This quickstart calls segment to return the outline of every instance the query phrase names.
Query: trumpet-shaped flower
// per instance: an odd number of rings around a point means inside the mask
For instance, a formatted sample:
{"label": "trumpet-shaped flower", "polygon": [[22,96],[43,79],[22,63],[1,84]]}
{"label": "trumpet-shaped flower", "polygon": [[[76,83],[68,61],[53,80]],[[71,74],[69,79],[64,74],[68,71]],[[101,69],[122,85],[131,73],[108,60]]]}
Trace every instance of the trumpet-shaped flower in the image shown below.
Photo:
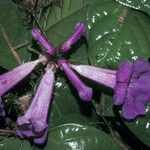
{"label": "trumpet-shaped flower", "polygon": [[32,36],[45,48],[45,52],[51,56],[54,56],[56,52],[55,49],[54,47],[53,49],[53,47],[48,41],[46,38],[38,28],[33,28],[32,31]]}
{"label": "trumpet-shaped flower", "polygon": [[92,96],[93,92],[92,88],[91,88],[87,86],[81,81],[77,75],[72,69],[70,66],[69,62],[65,59],[64,58],[60,58],[59,60],[58,58],[57,64],[62,68],[65,73],[65,74],[68,78],[72,84],[77,90],[79,94],[80,98],[87,101],[92,99]]}
{"label": "trumpet-shaped flower", "polygon": [[113,97],[115,106],[116,105],[123,105],[122,110],[122,114],[124,118],[129,119],[133,119],[137,116],[139,115],[143,115],[147,112],[146,111],[143,104],[145,101],[150,99],[150,65],[148,61],[142,58],[138,58],[134,66],[131,61],[126,61],[120,64],[118,71],[116,71],[100,68],[90,66],[86,65],[71,65],[79,74],[87,78],[104,85],[114,89],[114,95]]}
{"label": "trumpet-shaped flower", "polygon": [[79,22],[75,25],[74,30],[71,34],[67,39],[60,47],[61,52],[65,53],[69,51],[68,50],[72,47],[71,46],[76,43],[79,38],[83,35],[84,35],[86,27],[85,26],[83,22]]}
{"label": "trumpet-shaped flower", "polygon": [[16,135],[20,136],[22,138],[27,138],[32,140],[37,144],[43,144],[45,141],[47,137],[47,129],[48,125],[47,124],[47,120],[48,112],[51,100],[52,92],[54,84],[54,74],[51,68],[49,69],[48,69],[42,79],[34,97],[30,106],[24,116],[18,118],[17,123]]}
{"label": "trumpet-shaped flower", "polygon": [[38,64],[46,61],[46,59],[44,56],[39,59],[34,61],[27,62],[17,67],[12,70],[1,75],[0,76],[0,96],[1,96],[11,89],[13,87],[22,80],[29,74],[31,73],[31,72]]}

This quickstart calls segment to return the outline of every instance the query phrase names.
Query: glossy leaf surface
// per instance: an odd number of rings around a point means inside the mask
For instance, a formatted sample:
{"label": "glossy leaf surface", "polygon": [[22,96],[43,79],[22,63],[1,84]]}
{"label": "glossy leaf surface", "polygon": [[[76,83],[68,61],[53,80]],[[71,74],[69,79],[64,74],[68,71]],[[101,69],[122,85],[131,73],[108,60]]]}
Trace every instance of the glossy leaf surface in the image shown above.
{"label": "glossy leaf surface", "polygon": [[123,6],[113,1],[108,1],[110,2],[99,2],[89,6],[88,12],[87,19],[88,32],[87,32],[89,48],[89,54],[90,60],[93,65],[110,68],[117,68],[118,64],[122,62],[124,60],[129,59],[134,61],[138,56],[148,57],[150,56],[150,52],[149,48],[150,44],[150,21],[149,17],[142,13],[133,10]]}
{"label": "glossy leaf surface", "polygon": [[95,150],[100,148],[105,150],[106,149],[112,149],[116,150],[121,148],[114,142],[114,140],[103,132],[98,130],[98,129],[88,126],[80,124],[72,123],[68,123],[70,124],[64,124],[51,129],[49,132],[48,144],[46,146],[44,150],[52,149],[59,150],[64,150],[68,149],[73,150],[88,150],[95,149]]}
{"label": "glossy leaf surface", "polygon": [[141,10],[149,14],[150,16],[150,1],[148,0],[129,0],[131,1],[127,0],[115,0],[121,4],[125,5],[125,6],[133,8],[137,10]]}
{"label": "glossy leaf surface", "polygon": [[149,132],[150,134],[150,104],[148,104],[146,108],[147,113],[146,115],[142,117],[138,117],[138,118],[132,121],[125,121],[124,119],[124,123],[127,125],[131,132],[133,132],[136,137],[138,138],[144,143],[150,147],[150,141],[149,143],[150,136]]}

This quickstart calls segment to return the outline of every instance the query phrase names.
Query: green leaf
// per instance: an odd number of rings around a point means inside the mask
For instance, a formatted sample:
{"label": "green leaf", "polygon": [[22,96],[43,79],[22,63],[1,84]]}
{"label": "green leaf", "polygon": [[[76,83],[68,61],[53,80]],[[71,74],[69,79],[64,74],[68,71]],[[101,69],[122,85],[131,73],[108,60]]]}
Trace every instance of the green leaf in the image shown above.
{"label": "green leaf", "polygon": [[146,114],[145,116],[141,117],[136,117],[138,118],[132,121],[129,121],[123,120],[124,122],[130,130],[132,133],[144,143],[150,147],[150,141],[149,143],[150,136],[149,132],[150,134],[150,104],[148,104],[146,108],[147,113]]}
{"label": "green leaf", "polygon": [[137,10],[141,10],[149,14],[150,16],[150,1],[148,0],[129,0],[131,1],[127,0],[115,0],[121,4],[125,5],[125,6],[133,8]]}
{"label": "green leaf", "polygon": [[29,56],[29,53],[28,53],[26,48],[24,47],[20,47],[20,49],[16,50],[14,49],[18,46],[28,42],[29,34],[29,32],[23,23],[23,20],[21,15],[17,7],[7,0],[1,0],[0,9],[0,66],[2,66],[8,69],[9,69],[17,65],[20,61],[22,62],[28,60]]}
{"label": "green leaf", "polygon": [[[72,30],[67,27],[71,26],[70,22],[71,21],[75,20],[76,18],[80,18],[85,17],[85,12],[86,6],[92,2],[92,0],[78,0],[74,1],[70,0],[63,0],[62,2],[62,6],[60,7],[54,4],[52,7],[50,7],[45,11],[39,16],[41,25],[44,27],[45,31],[50,30],[51,27],[56,25],[57,23],[62,25],[63,20],[65,20],[69,18],[73,18],[68,20],[70,21],[69,22],[66,22],[66,26],[67,25],[65,29],[63,28],[60,29],[68,31],[67,30],[71,31]],[[79,13],[81,14],[79,15],[78,15]],[[79,12],[83,12],[81,13]],[[59,31],[60,33],[60,30]]]}
{"label": "green leaf", "polygon": [[114,117],[115,115],[113,105],[113,101],[112,96],[109,95],[103,92],[101,92],[100,101],[96,102],[98,101],[93,101],[93,104],[95,108],[98,115],[100,116],[104,115],[102,116],[110,117]]}
{"label": "green leaf", "polygon": [[81,114],[74,112],[76,113],[70,113],[62,116],[54,120],[53,125],[52,123],[51,128],[53,128],[57,126],[59,126],[63,124],[78,123],[76,124],[89,125],[94,127],[98,127],[96,126],[99,125],[104,124],[104,123],[100,121],[97,119],[98,120],[84,116]]}
{"label": "green leaf", "polygon": [[[52,100],[51,111],[50,109],[49,127],[50,127],[54,126],[58,121],[56,120],[60,120],[59,122],[60,124],[64,123],[63,119],[59,119],[64,117],[64,115],[74,114],[78,115],[81,114],[84,116],[88,116],[92,118],[94,120],[92,121],[97,120],[97,117],[95,112],[92,106],[92,103],[90,102],[86,102],[81,100],[78,95],[74,88],[69,84],[68,80],[61,76],[58,76],[55,84],[55,88]],[[75,116],[69,115],[70,119]],[[75,119],[79,118],[76,116],[77,118],[73,118]]]}
{"label": "green leaf", "polygon": [[138,56],[149,57],[150,55],[150,48],[149,50],[150,42],[150,20],[148,16],[147,16],[143,13],[136,11],[132,10],[117,3],[112,1],[108,1],[110,2],[99,2],[89,6],[87,17],[88,15],[87,20],[88,32],[87,32],[89,48],[89,54],[90,60],[93,65],[109,68],[117,68],[119,64],[120,63],[124,60],[128,59],[134,61]]}
{"label": "green leaf", "polygon": [[87,8],[88,5],[94,1],[90,0],[78,0],[74,1],[70,0],[63,0],[63,4],[60,8],[59,6],[53,4],[52,7],[50,5],[49,8],[45,11],[43,10],[41,14],[38,16],[39,22],[42,27],[46,33],[49,40],[55,47],[59,46],[69,35],[72,31],[75,24],[80,21],[85,21]]}
{"label": "green leaf", "polygon": [[0,150],[31,150],[31,146],[29,142],[25,140],[21,140],[18,138],[10,137],[12,138],[8,138],[0,142]]}
{"label": "green leaf", "polygon": [[55,127],[50,130],[49,131],[49,135],[47,144],[44,150],[54,149],[57,150],[67,150],[65,149],[74,150],[84,150],[99,149],[99,148],[103,150],[110,149],[115,150],[120,149],[119,145],[115,143],[115,141],[109,136],[103,132],[93,127],[75,123],[68,123],[70,124],[65,124]]}

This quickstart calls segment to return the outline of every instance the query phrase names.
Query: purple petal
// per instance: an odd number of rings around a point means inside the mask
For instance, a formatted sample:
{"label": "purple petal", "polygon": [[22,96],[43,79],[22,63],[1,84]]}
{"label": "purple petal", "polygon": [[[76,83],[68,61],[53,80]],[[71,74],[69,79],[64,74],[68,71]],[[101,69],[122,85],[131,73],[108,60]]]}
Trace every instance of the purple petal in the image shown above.
{"label": "purple petal", "polygon": [[26,118],[23,116],[24,117],[19,117],[17,120],[17,129],[15,130],[19,133],[15,133],[19,135],[17,136],[21,135],[23,137],[34,137],[35,136],[32,130],[32,124],[31,120]]}
{"label": "purple petal", "polygon": [[130,78],[131,77],[134,66],[133,66],[132,62],[127,60],[128,61],[124,61],[124,62],[120,64],[119,68],[116,74],[116,78],[117,82],[123,82],[128,83]]}
{"label": "purple petal", "polygon": [[129,87],[132,91],[137,100],[141,101],[145,101],[150,99],[150,71],[146,73],[143,73],[141,77],[137,80],[136,81],[135,83],[130,83]]}
{"label": "purple petal", "polygon": [[72,33],[64,43],[60,46],[60,50],[64,53],[66,53],[71,47],[75,42],[76,44],[76,42],[85,32],[85,26],[83,22],[80,22],[76,24],[74,28],[74,31]]}
{"label": "purple petal", "polygon": [[127,119],[133,119],[137,117],[139,115],[144,115],[146,112],[146,110],[142,102],[136,100],[132,95],[128,94],[128,95],[127,99],[126,99],[124,104],[122,108],[122,116]]}
{"label": "purple petal", "polygon": [[114,93],[115,93],[113,97],[114,103],[116,105],[120,105],[124,103],[126,97],[127,91],[127,84],[125,83],[117,83],[114,89]]}
{"label": "purple petal", "polygon": [[86,100],[91,100],[92,98],[93,92],[92,88],[90,88],[86,86],[87,87],[84,87],[80,92],[79,90],[79,95],[81,99]]}
{"label": "purple petal", "polygon": [[57,62],[59,66],[60,67],[62,68],[65,73],[65,74],[72,84],[77,90],[81,99],[87,101],[91,100],[92,98],[93,91],[92,88],[86,86],[80,79],[77,75],[72,69],[70,66],[68,61],[63,58],[60,58]]}
{"label": "purple petal", "polygon": [[44,47],[46,51],[44,51],[52,56],[54,56],[56,51],[54,47],[53,49],[53,47],[48,41],[46,38],[39,29],[35,28],[33,28],[32,31],[32,36],[37,40],[38,40],[39,43]]}
{"label": "purple petal", "polygon": [[135,65],[135,67],[133,71],[133,77],[135,77],[142,73],[149,71],[150,71],[150,63],[148,62],[149,61],[143,58],[139,57],[140,58],[137,58]]}
{"label": "purple petal", "polygon": [[40,63],[40,60],[35,60],[37,61],[33,61],[25,63],[14,69],[6,73],[1,75],[0,78],[0,96],[1,96],[11,89],[13,87],[22,80],[29,74],[30,74],[33,69]]}
{"label": "purple petal", "polygon": [[34,138],[34,143],[37,144],[42,144],[46,141],[48,133],[47,130],[44,135],[39,137]]}
{"label": "purple petal", "polygon": [[[21,134],[22,137],[27,138],[34,138],[36,136],[33,132],[31,128],[30,130],[26,130],[26,131],[19,130]],[[19,134],[18,135],[19,137]]]}
{"label": "purple petal", "polygon": [[32,126],[32,123],[30,118],[27,118],[24,116],[20,117],[17,119],[17,125],[18,129],[20,129],[23,133],[23,131],[27,131],[31,130]]}
{"label": "purple petal", "polygon": [[84,65],[72,65],[72,68],[75,70],[81,75],[89,79],[99,83],[100,84],[104,85],[111,88],[114,88],[116,84],[116,71],[112,70],[105,69],[92,66]]}
{"label": "purple petal", "polygon": [[47,130],[48,126],[46,122],[42,122],[39,120],[36,120],[32,121],[32,122],[34,129],[34,131],[33,131],[37,137],[38,136],[45,134],[46,130]]}
{"label": "purple petal", "polygon": [[21,137],[19,138],[24,138],[22,134],[21,134],[19,129],[16,129],[15,131],[15,135]]}

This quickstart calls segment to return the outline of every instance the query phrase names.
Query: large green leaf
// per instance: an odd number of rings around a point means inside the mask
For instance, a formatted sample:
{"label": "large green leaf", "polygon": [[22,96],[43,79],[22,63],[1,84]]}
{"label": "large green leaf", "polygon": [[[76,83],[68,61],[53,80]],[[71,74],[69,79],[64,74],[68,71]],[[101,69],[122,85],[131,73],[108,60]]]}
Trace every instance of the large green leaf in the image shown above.
{"label": "large green leaf", "polygon": [[31,146],[29,142],[25,140],[21,140],[18,138],[11,137],[11,138],[6,139],[0,142],[0,150],[31,150]]}
{"label": "large green leaf", "polygon": [[[60,118],[63,118],[64,115],[75,114],[79,115],[80,114],[89,116],[93,118],[94,120],[97,119],[96,115],[91,102],[85,102],[83,101],[79,98],[77,93],[73,87],[69,84],[67,80],[62,77],[59,76],[55,84],[55,88],[53,96],[51,110],[50,109],[49,127],[56,125],[57,120],[61,119],[59,120],[59,124],[64,123],[63,119]],[[70,115],[69,117],[70,119],[73,117],[78,117],[73,119],[77,119],[79,117]]]}
{"label": "large green leaf", "polygon": [[39,20],[41,25],[46,33],[50,42],[51,42],[55,45],[53,46],[59,46],[69,35],[72,31],[73,27],[78,21],[85,20],[87,7],[89,3],[94,2],[91,0],[75,0],[77,1],[69,0],[64,0],[63,3],[62,7],[58,7],[57,5],[53,5],[53,7],[49,7],[49,9],[45,12],[41,16]]}
{"label": "large green leaf", "polygon": [[0,5],[0,66],[2,66],[8,69],[9,69],[17,65],[19,61],[17,58],[17,54],[20,58],[20,59],[22,62],[28,59],[29,57],[29,53],[28,53],[26,48],[21,48],[17,50],[14,49],[14,48],[27,42],[29,37],[29,32],[23,23],[23,20],[21,14],[16,6],[8,0],[1,0]]}
{"label": "large green leaf", "polygon": [[134,133],[137,138],[138,138],[144,143],[150,147],[150,141],[149,143],[150,135],[150,103],[148,106],[147,104],[146,111],[147,111],[146,115],[142,117],[138,117],[138,118],[132,121],[129,121],[123,120],[124,122],[128,127],[131,131],[132,132]]}
{"label": "large green leaf", "polygon": [[120,149],[119,145],[115,143],[115,141],[109,136],[103,132],[93,127],[85,125],[74,123],[67,123],[69,124],[64,124],[53,128],[49,130],[49,136],[47,144],[44,150],[54,149],[57,150],[89,150],[93,149],[95,150],[100,149],[104,150],[109,149],[115,150]]}
{"label": "large green leaf", "polygon": [[99,2],[92,5],[90,5],[88,12],[87,19],[88,33],[89,55],[91,63],[98,66],[110,68],[117,68],[118,64],[122,62],[123,60],[127,59],[132,60],[134,61],[138,56],[149,57],[150,55],[150,48],[149,50],[150,44],[150,19],[143,13],[136,11],[130,9],[113,1],[108,1],[110,2]]}
{"label": "large green leaf", "polygon": [[[73,19],[71,19],[64,25],[68,25],[64,27],[66,28],[61,28],[61,30],[66,30],[72,31],[67,27],[71,26],[71,20],[75,20],[77,17],[81,19],[83,17],[85,17],[85,13],[84,11],[87,5],[97,0],[91,1],[93,0],[75,0],[77,1],[71,0],[63,0],[61,6],[58,6],[54,4],[52,7],[50,7],[39,16],[40,20],[40,22],[46,31],[49,30],[50,30],[51,27],[56,25],[57,23],[62,25],[62,21],[67,19],[71,17]],[[79,12],[83,12],[82,13],[78,16]],[[60,33],[60,30],[59,31]]]}
{"label": "large green leaf", "polygon": [[127,0],[115,0],[118,2],[121,4],[122,4],[129,7],[133,8],[137,10],[141,10],[149,14],[150,16],[150,1],[148,0],[129,0],[131,1]]}

